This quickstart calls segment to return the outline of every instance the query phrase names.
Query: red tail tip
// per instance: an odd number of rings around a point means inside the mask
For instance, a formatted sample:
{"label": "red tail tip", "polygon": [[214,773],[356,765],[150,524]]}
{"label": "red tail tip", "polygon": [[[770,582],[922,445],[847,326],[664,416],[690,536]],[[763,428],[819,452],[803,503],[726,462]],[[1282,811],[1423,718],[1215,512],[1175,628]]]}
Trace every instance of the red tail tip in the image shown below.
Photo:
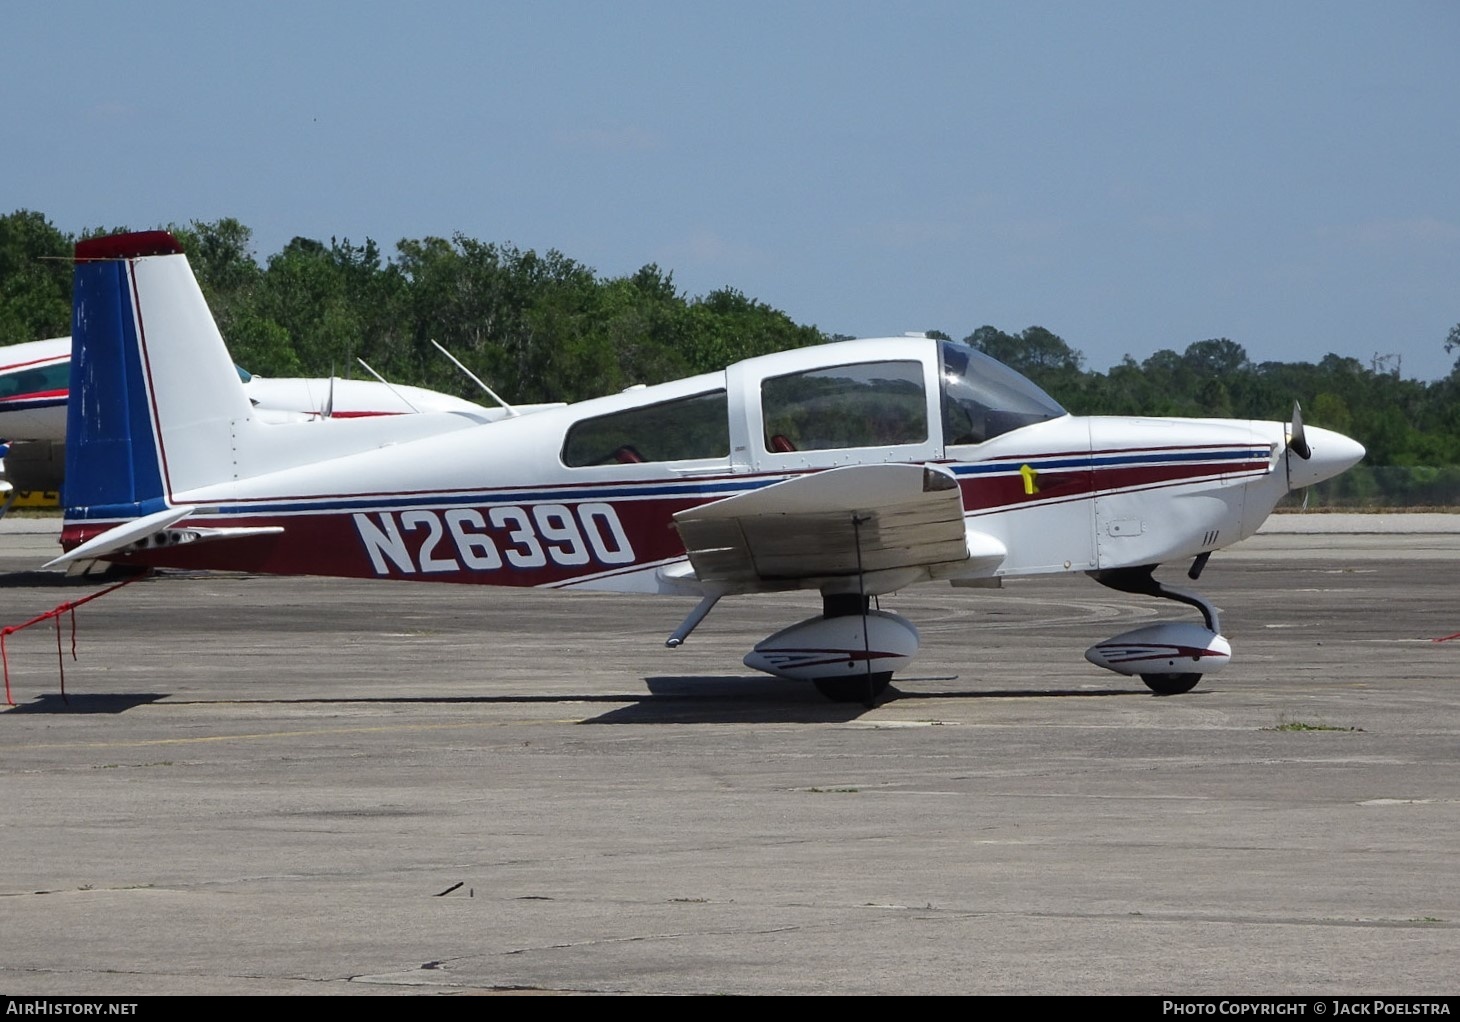
{"label": "red tail tip", "polygon": [[77,262],[134,258],[146,256],[178,254],[184,253],[181,244],[167,231],[148,231],[93,238],[78,242],[75,247],[75,258]]}

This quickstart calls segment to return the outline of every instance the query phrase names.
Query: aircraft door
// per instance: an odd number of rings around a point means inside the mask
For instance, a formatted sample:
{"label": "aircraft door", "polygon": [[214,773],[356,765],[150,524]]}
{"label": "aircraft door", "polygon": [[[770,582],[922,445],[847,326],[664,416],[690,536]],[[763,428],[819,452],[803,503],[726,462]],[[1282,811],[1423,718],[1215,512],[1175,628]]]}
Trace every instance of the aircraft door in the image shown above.
{"label": "aircraft door", "polygon": [[968,346],[941,342],[942,424],[946,457],[961,482],[969,527],[998,538],[1009,550],[1001,572],[1011,574],[1087,570],[1096,566],[1092,500],[1093,476],[1089,420],[1072,417],[1034,383],[1003,364]]}
{"label": "aircraft door", "polygon": [[769,365],[757,365],[758,372],[743,371],[730,387],[741,395],[743,419],[739,437],[732,422],[732,461],[743,456],[755,471],[789,473],[859,464],[936,461],[942,457],[941,435],[938,427],[936,378],[933,365],[920,348],[910,343],[905,358],[879,358],[827,366],[815,350],[786,352]]}

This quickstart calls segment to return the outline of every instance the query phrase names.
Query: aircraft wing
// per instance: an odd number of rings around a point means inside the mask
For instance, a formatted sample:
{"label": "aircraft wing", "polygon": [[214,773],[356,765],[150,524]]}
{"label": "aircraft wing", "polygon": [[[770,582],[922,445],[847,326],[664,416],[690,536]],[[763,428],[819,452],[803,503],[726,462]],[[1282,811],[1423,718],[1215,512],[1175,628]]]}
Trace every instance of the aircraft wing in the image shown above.
{"label": "aircraft wing", "polygon": [[960,574],[1003,560],[1004,548],[994,538],[966,531],[961,493],[954,475],[938,467],[912,464],[856,465],[813,473],[677,513],[673,516],[698,581],[730,592],[786,588],[804,580],[937,567],[940,575]]}

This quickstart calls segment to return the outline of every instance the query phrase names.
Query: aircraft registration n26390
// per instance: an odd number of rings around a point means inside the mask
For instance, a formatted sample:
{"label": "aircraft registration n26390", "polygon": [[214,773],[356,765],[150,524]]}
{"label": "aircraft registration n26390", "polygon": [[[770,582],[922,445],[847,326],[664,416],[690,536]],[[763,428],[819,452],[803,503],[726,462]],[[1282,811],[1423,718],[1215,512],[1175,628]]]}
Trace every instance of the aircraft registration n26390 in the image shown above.
{"label": "aircraft registration n26390", "polygon": [[1113,589],[1186,603],[1201,618],[1150,624],[1091,646],[1086,658],[1168,695],[1186,691],[1232,656],[1213,604],[1154,579],[1157,565],[1188,562],[1194,580],[1212,552],[1254,534],[1285,493],[1339,474],[1364,456],[1361,445],[1336,432],[1280,421],[1073,416],[1024,377],[968,346],[919,336],[844,341],[749,359],[712,373],[572,404],[491,418],[469,412],[287,422],[263,420],[251,405],[179,243],[162,231],[93,239],[77,244],[63,536],[60,564],[97,559],[139,565],[698,596],[699,602],[666,642],[678,647],[723,596],[805,588],[821,593],[824,613],[768,636],[744,658],[750,667],[815,685],[832,699],[872,703],[919,648],[914,624],[871,605],[875,597],[925,582],[994,586],[1007,577],[1080,572]]}

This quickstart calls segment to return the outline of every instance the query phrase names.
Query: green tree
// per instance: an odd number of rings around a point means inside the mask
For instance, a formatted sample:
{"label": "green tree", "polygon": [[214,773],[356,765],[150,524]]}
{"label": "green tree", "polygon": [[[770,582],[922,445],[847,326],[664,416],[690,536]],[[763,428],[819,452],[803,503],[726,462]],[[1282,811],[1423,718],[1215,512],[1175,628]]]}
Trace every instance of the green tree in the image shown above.
{"label": "green tree", "polygon": [[257,312],[263,273],[252,252],[251,230],[236,219],[223,218],[215,221],[191,221],[187,227],[168,226],[181,244],[232,356],[238,364],[265,375],[284,376],[298,373],[299,364],[285,333]]}
{"label": "green tree", "polygon": [[70,334],[73,238],[59,231],[40,212],[18,210],[0,218],[0,344],[12,344]]}
{"label": "green tree", "polygon": [[1182,357],[1182,363],[1187,370],[1200,375],[1230,378],[1250,369],[1251,365],[1245,350],[1241,345],[1226,338],[1220,338],[1196,342],[1188,346]]}
{"label": "green tree", "polygon": [[690,302],[688,335],[685,340],[687,363],[692,372],[712,371],[749,357],[823,342],[826,338],[814,327],[799,326],[783,313],[748,297],[736,289],[725,287]]}

